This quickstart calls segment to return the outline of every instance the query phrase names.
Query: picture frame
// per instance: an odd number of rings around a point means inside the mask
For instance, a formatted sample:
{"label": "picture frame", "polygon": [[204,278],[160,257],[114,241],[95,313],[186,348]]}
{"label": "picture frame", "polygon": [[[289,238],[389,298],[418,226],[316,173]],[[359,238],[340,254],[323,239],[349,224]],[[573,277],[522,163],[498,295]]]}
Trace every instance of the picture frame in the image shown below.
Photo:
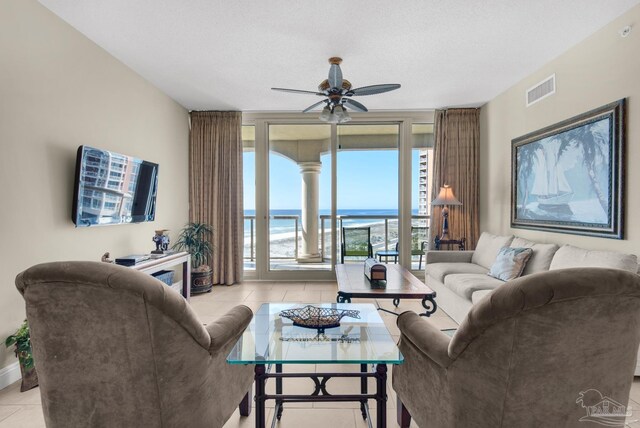
{"label": "picture frame", "polygon": [[511,167],[511,228],[518,228],[619,239],[624,239],[625,120],[625,98],[512,140]]}

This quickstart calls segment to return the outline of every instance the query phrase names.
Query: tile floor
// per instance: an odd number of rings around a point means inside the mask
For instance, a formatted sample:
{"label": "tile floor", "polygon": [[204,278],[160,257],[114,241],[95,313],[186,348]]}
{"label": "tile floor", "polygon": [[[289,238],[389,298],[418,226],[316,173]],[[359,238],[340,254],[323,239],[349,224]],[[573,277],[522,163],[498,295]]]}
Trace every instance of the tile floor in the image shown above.
{"label": "tile floor", "polygon": [[[191,298],[191,305],[204,324],[213,321],[231,307],[237,304],[247,305],[255,311],[264,302],[282,301],[307,303],[335,301],[337,290],[335,282],[248,282],[230,287],[215,287],[211,293]],[[277,426],[281,428],[309,428],[330,426],[334,428],[358,428],[367,426],[360,414],[359,403],[297,403],[287,406],[281,421]],[[19,393],[19,382],[0,391],[0,428],[40,428],[45,426],[42,413],[38,388],[24,393]],[[328,382],[335,393],[357,393],[359,384],[342,379],[334,379]],[[224,428],[249,428],[254,426],[253,417],[241,418],[236,411]],[[388,427],[395,427],[396,396],[388,381]],[[456,323],[441,311],[437,311],[429,320],[442,329],[456,327]],[[312,382],[307,380],[298,380],[288,386],[287,390],[293,393],[308,393],[313,390]],[[634,410],[640,410],[640,378],[636,378],[631,391],[630,404]],[[392,335],[397,339],[399,332],[395,324],[396,316],[380,312]],[[420,301],[410,301],[404,300],[396,311],[412,310],[421,311]],[[358,370],[359,367],[343,366],[322,367],[331,370]],[[317,366],[297,366],[288,368],[293,371],[315,370]],[[389,300],[378,300],[381,306],[390,309],[394,308]],[[267,417],[270,421],[273,404],[268,404]],[[631,422],[628,426],[634,428],[640,428],[640,422]],[[372,403],[372,416],[375,421],[375,404]],[[356,302],[368,302],[365,298]]]}

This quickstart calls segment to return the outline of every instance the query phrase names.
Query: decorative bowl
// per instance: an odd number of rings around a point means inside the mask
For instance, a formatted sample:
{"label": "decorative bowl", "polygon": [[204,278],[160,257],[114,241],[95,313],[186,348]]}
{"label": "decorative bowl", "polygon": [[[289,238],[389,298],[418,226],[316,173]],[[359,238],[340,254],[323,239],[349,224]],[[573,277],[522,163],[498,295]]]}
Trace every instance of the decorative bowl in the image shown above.
{"label": "decorative bowl", "polygon": [[280,312],[280,316],[292,320],[295,326],[319,330],[322,333],[325,329],[330,328],[338,327],[342,318],[346,316],[353,318],[360,319],[359,310],[348,310],[329,308],[324,308],[308,305],[304,307],[286,310]]}

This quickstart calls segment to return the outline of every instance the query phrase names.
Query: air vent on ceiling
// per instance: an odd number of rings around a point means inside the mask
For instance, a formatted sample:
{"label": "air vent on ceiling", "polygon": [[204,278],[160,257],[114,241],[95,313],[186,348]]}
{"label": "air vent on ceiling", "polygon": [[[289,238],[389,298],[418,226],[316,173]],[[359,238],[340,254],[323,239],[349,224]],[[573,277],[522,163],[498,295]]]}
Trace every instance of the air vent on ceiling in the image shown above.
{"label": "air vent on ceiling", "polygon": [[526,106],[528,107],[537,102],[549,96],[554,94],[556,90],[555,77],[555,73],[547,78],[530,88],[526,92]]}

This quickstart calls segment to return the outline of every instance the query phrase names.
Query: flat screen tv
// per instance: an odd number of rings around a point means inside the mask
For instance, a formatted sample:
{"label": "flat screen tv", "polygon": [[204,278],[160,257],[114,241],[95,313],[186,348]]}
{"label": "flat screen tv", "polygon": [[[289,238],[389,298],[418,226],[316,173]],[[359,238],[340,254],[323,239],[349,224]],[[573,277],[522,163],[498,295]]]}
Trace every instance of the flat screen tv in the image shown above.
{"label": "flat screen tv", "polygon": [[77,153],[76,169],[72,215],[72,219],[77,227],[131,223],[136,223],[154,220],[156,200],[158,172],[158,164],[105,150],[98,149],[86,146],[79,146]]}

